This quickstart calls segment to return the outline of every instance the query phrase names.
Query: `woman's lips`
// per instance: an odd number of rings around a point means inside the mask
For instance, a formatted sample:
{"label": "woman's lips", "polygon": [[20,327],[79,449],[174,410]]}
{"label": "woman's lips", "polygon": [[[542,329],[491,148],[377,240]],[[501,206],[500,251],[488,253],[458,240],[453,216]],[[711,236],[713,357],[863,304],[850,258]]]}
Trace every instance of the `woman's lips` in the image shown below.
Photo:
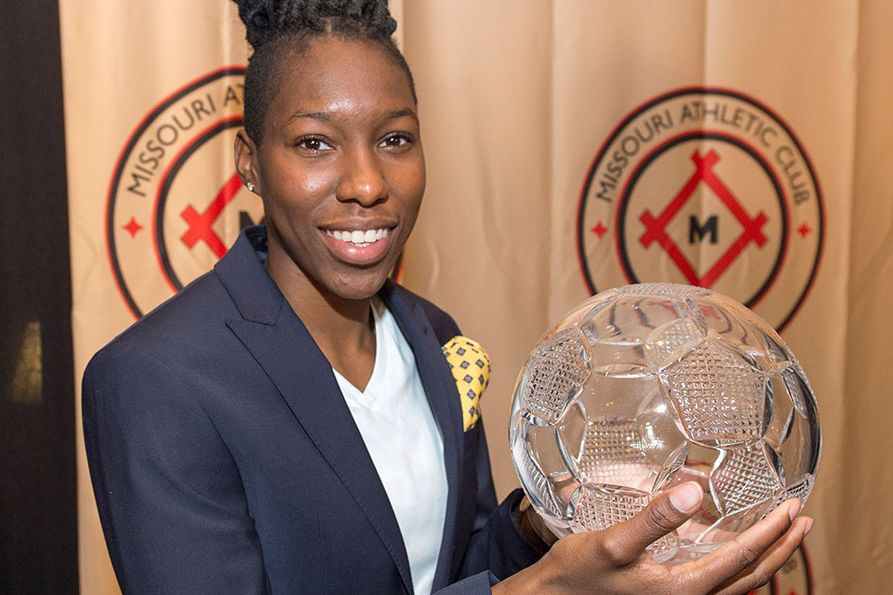
{"label": "woman's lips", "polygon": [[384,258],[388,251],[393,240],[393,229],[386,227],[377,227],[365,229],[321,229],[325,243],[329,249],[337,259],[348,264],[363,266],[373,264]]}

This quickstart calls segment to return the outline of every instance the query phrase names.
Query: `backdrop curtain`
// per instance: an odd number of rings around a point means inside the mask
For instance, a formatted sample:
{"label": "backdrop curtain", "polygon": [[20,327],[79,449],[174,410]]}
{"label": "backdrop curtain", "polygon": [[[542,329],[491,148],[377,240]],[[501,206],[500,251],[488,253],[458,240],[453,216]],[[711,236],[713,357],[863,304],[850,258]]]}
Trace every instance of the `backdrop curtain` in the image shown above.
{"label": "backdrop curtain", "polygon": [[[746,302],[780,329],[808,373],[820,403],[824,443],[817,484],[806,510],[818,520],[805,548],[764,592],[881,593],[892,580],[893,469],[886,461],[886,434],[893,422],[886,391],[893,290],[893,129],[889,108],[893,103],[893,5],[885,1],[678,0],[674,2],[589,0],[415,0],[390,3],[400,21],[401,42],[417,81],[429,178],[423,213],[403,258],[402,283],[446,308],[494,357],[494,374],[483,404],[498,491],[504,495],[517,484],[507,448],[507,420],[515,376],[540,335],[574,305],[596,291],[634,280],[697,282]],[[231,147],[241,108],[240,78],[248,53],[234,9],[224,0],[112,4],[98,0],[60,0],[72,267],[75,368],[78,381],[91,355],[112,337],[214,263],[244,224],[262,219],[260,204],[234,182]],[[100,531],[81,446],[79,462],[80,583],[85,594],[117,591]],[[689,196],[681,191],[689,181],[697,189]]]}

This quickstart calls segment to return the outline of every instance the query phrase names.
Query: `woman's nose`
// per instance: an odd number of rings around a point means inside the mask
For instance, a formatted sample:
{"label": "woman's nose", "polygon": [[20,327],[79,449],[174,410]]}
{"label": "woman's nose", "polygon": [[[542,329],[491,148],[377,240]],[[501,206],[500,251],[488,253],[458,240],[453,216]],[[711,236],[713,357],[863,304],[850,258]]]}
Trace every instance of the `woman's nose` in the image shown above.
{"label": "woman's nose", "polygon": [[370,206],[387,197],[387,186],[381,168],[381,164],[372,151],[366,150],[349,151],[345,156],[342,173],[336,192],[336,196],[339,201],[346,202],[354,201],[364,206]]}

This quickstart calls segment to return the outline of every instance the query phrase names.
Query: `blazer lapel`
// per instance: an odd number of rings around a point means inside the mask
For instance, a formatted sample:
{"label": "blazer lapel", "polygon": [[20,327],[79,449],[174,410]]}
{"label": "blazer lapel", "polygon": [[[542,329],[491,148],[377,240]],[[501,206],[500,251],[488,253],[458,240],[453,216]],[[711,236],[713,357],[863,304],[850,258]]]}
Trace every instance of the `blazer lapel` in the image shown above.
{"label": "blazer lapel", "polygon": [[463,453],[462,416],[456,385],[436,336],[421,305],[411,308],[401,297],[392,284],[388,283],[380,294],[395,318],[414,354],[423,386],[443,440],[444,460],[448,485],[448,495],[443,535],[434,580],[435,587],[448,584],[452,568],[455,533],[461,488],[460,468]]}
{"label": "blazer lapel", "polygon": [[[369,520],[393,559],[407,592],[412,593],[411,575],[407,556],[398,524],[386,493],[327,360],[259,262],[252,245],[242,238],[216,266],[217,274],[236,303],[242,317],[228,320],[227,324],[269,376],[301,426]],[[248,233],[257,233],[253,227]]]}

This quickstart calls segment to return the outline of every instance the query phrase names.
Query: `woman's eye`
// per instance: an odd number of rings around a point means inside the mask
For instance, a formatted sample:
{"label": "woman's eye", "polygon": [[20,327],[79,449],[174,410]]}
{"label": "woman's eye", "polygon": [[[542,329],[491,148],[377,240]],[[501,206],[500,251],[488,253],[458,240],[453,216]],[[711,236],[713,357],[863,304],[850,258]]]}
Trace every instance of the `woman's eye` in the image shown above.
{"label": "woman's eye", "polygon": [[412,140],[408,135],[402,134],[393,134],[386,137],[380,144],[380,146],[388,148],[400,147],[411,144]]}
{"label": "woman's eye", "polygon": [[318,152],[331,149],[332,147],[321,138],[311,137],[306,137],[298,140],[297,146],[307,151],[314,152]]}

